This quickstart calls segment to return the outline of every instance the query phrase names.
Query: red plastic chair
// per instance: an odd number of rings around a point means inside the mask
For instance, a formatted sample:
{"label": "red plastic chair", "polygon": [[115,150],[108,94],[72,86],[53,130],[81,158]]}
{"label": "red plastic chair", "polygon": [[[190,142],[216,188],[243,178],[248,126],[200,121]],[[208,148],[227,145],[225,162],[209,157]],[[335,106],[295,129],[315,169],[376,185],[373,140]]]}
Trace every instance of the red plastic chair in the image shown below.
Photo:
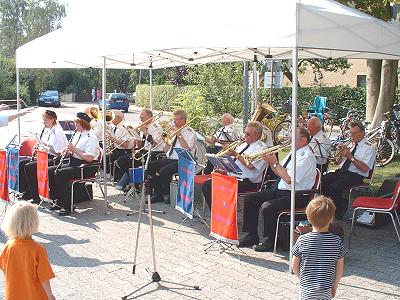
{"label": "red plastic chair", "polygon": [[[320,187],[321,181],[321,172],[317,167],[317,171],[314,184],[311,190],[307,191],[296,191],[296,193],[299,193],[303,195],[309,195],[310,199],[316,194],[318,193]],[[291,213],[290,208],[288,209],[284,209],[279,211],[276,225],[276,230],[274,244],[274,249],[273,254],[276,255],[277,244],[279,227],[280,223],[280,218],[285,215],[289,217]],[[304,215],[306,211],[306,207],[301,207],[303,208],[295,208],[295,215]]]}
{"label": "red plastic chair", "polygon": [[397,221],[400,227],[400,221],[397,212],[400,202],[400,179],[399,179],[394,190],[392,198],[372,197],[360,197],[356,198],[352,205],[353,209],[354,209],[353,213],[352,220],[349,237],[349,249],[351,242],[351,236],[353,232],[355,235],[355,229],[354,225],[356,213],[357,211],[361,210],[375,213],[376,214],[389,214],[391,218],[393,224],[399,241],[400,243],[400,237],[395,220],[393,216],[393,212],[395,214]]}
{"label": "red plastic chair", "polygon": [[19,151],[19,155],[20,157],[23,156],[31,157],[33,153],[33,149],[37,143],[37,139],[35,138],[27,138],[22,141]]}

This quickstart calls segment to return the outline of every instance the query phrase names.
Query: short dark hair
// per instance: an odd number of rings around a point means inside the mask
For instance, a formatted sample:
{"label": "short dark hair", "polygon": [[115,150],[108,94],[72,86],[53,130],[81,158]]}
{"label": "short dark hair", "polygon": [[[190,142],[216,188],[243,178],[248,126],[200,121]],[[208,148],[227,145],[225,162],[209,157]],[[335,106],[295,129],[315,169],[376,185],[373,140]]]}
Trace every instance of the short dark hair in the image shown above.
{"label": "short dark hair", "polygon": [[297,128],[298,134],[301,136],[299,137],[303,137],[307,139],[307,143],[311,142],[310,141],[310,135],[308,131],[303,127],[299,127]]}
{"label": "short dark hair", "polygon": [[350,125],[351,128],[356,127],[358,127],[360,131],[365,132],[365,126],[360,122],[351,122]]}

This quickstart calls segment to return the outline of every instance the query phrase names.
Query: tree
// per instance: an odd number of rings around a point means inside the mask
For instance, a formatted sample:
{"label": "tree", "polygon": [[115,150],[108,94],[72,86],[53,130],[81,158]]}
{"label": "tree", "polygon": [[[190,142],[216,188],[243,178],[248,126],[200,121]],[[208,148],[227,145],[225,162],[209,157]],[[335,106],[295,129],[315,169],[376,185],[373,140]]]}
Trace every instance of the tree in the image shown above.
{"label": "tree", "polygon": [[[377,127],[381,122],[385,112],[392,109],[395,96],[395,91],[397,84],[397,76],[398,60],[379,60],[367,59],[367,88],[366,111],[366,119],[371,122],[371,128]],[[398,0],[391,1],[383,0],[353,0],[351,1],[343,0],[338,1],[348,6],[353,7],[382,20],[386,21],[390,20],[392,13],[390,2],[395,3],[399,3]]]}

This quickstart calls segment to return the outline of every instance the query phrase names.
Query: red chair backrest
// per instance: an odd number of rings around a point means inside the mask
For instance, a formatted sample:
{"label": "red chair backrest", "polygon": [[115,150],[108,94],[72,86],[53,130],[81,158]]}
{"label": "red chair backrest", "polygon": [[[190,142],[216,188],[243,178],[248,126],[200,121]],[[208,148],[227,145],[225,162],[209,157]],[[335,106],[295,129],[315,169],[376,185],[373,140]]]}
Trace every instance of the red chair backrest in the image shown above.
{"label": "red chair backrest", "polygon": [[399,179],[394,190],[392,199],[396,201],[398,203],[400,203],[400,179]]}
{"label": "red chair backrest", "polygon": [[20,147],[19,154],[21,156],[32,156],[34,146],[36,145],[37,141],[37,139],[35,138],[27,138],[23,140]]}

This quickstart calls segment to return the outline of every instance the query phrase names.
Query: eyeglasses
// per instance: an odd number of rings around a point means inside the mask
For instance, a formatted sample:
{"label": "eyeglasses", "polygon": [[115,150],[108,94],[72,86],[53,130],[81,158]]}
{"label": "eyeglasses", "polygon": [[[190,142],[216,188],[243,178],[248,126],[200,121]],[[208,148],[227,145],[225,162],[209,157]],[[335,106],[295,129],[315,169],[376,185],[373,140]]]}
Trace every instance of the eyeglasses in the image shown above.
{"label": "eyeglasses", "polygon": [[354,132],[350,131],[349,134],[351,135],[355,135],[360,133],[363,131],[358,131]]}

